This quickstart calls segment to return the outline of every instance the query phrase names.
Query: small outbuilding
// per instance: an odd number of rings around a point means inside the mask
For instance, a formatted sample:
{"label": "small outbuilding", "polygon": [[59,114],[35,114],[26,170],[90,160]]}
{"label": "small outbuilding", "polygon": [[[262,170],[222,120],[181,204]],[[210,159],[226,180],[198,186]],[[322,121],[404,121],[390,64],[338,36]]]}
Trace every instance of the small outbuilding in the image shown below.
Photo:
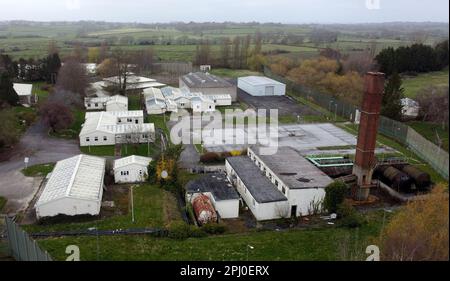
{"label": "small outbuilding", "polygon": [[281,96],[285,95],[286,89],[286,85],[282,83],[272,79],[262,76],[249,76],[243,77],[238,78],[238,88],[253,96]]}
{"label": "small outbuilding", "polygon": [[50,217],[60,215],[74,216],[79,215],[98,215],[100,211],[102,199],[104,183],[105,165],[105,159],[103,158],[85,155],[78,155],[58,162],[50,175],[42,193],[35,205],[37,218]]}
{"label": "small outbuilding", "polygon": [[204,176],[196,180],[191,181],[185,186],[186,194],[186,201],[192,203],[198,196],[203,195],[207,196],[210,200],[216,211],[222,219],[237,218],[239,214],[240,196],[232,185],[228,180],[226,175],[222,173],[212,173]]}
{"label": "small outbuilding", "polygon": [[410,98],[403,98],[402,100],[401,98],[402,111],[402,115],[407,118],[414,118],[418,117],[420,109],[419,103],[416,101]]}
{"label": "small outbuilding", "polygon": [[13,82],[13,87],[19,97],[19,102],[22,104],[31,105],[32,101],[32,89],[33,85],[32,84],[14,83]]}
{"label": "small outbuilding", "polygon": [[152,158],[134,155],[126,157],[114,161],[114,169],[113,167],[115,183],[130,183],[141,182],[145,181],[145,180],[148,175],[148,166],[152,160]]}

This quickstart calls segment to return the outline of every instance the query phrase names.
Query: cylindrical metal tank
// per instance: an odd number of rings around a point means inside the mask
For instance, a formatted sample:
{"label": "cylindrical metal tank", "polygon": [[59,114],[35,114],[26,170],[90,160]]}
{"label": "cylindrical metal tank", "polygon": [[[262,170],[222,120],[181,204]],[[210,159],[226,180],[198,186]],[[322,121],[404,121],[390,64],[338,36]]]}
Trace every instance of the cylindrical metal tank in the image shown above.
{"label": "cylindrical metal tank", "polygon": [[197,219],[197,222],[201,225],[208,224],[206,223],[213,222],[217,222],[217,214],[208,196],[204,195],[205,194],[200,194],[193,199],[192,203],[193,209]]}
{"label": "cylindrical metal tank", "polygon": [[410,177],[406,174],[399,170],[391,166],[385,166],[379,168],[380,172],[382,173],[383,177],[390,181],[391,185],[391,187],[399,191],[410,192],[412,191],[411,188],[412,181]]}
{"label": "cylindrical metal tank", "polygon": [[402,168],[402,171],[412,178],[414,180],[416,187],[420,190],[424,190],[430,186],[431,182],[431,178],[429,174],[425,172],[424,172],[417,168],[411,165],[407,165]]}

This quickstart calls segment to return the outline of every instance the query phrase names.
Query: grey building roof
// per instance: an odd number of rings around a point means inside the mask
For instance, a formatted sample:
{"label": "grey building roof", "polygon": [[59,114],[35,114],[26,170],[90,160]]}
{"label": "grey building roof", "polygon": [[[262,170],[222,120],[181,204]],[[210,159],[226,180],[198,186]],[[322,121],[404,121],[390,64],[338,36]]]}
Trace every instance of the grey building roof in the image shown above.
{"label": "grey building roof", "polygon": [[190,88],[223,88],[234,87],[232,84],[224,79],[208,73],[198,72],[194,73],[190,73],[181,77],[181,78],[186,85]]}
{"label": "grey building roof", "polygon": [[286,201],[287,199],[275,186],[267,177],[263,175],[260,169],[246,156],[238,156],[236,157],[230,157],[225,160],[231,165],[231,166],[242,181],[254,199],[259,203],[266,203],[282,201]]}
{"label": "grey building roof", "polygon": [[332,179],[326,175],[326,174],[303,157],[295,150],[289,147],[279,147],[277,153],[273,155],[260,155],[257,153],[258,149],[251,149],[274,174],[278,177],[291,189],[297,189],[320,188],[325,187],[332,182]]}
{"label": "grey building roof", "polygon": [[201,192],[202,193],[210,192],[214,197],[215,201],[230,200],[235,200],[240,198],[237,192],[230,182],[227,179],[226,175],[222,173],[216,173],[210,174],[204,176],[199,179],[188,182],[185,188],[186,188],[187,193],[192,194]]}

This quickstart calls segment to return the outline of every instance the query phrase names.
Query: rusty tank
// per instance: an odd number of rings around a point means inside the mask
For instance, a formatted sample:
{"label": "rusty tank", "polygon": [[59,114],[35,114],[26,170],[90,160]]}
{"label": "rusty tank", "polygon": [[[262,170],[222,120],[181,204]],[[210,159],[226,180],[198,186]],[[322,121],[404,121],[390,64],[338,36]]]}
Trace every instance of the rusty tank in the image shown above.
{"label": "rusty tank", "polygon": [[391,166],[383,166],[379,168],[379,170],[384,178],[390,182],[392,188],[398,191],[409,192],[415,191],[412,188],[413,181],[412,180],[407,174]]}
{"label": "rusty tank", "polygon": [[192,205],[197,221],[199,225],[203,225],[209,223],[213,223],[217,222],[217,214],[208,196],[204,195],[205,194],[201,194],[196,197],[192,200]]}
{"label": "rusty tank", "polygon": [[407,165],[400,169],[414,180],[415,185],[419,191],[423,191],[430,187],[431,183],[431,178],[429,174],[425,172],[424,172],[417,168],[411,165]]}

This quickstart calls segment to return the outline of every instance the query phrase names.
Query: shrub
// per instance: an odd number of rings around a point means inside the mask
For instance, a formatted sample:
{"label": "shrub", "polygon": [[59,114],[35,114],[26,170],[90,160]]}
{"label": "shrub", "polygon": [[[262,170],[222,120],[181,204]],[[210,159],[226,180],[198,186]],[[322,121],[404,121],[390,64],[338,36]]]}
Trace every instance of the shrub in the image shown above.
{"label": "shrub", "polygon": [[19,115],[20,119],[24,120],[27,126],[31,125],[37,118],[37,117],[36,113],[32,112],[24,112]]}
{"label": "shrub", "polygon": [[226,226],[222,224],[209,223],[202,226],[201,229],[204,233],[211,234],[222,234],[227,230]]}
{"label": "shrub", "polygon": [[221,159],[220,155],[218,153],[212,152],[206,152],[200,157],[200,161],[203,163],[212,163],[219,162]]}
{"label": "shrub", "polygon": [[339,218],[340,218],[340,222],[339,224],[344,227],[354,228],[359,227],[365,223],[365,219],[364,218],[351,204],[347,202],[342,202],[338,207],[337,213]]}
{"label": "shrub", "polygon": [[345,183],[341,181],[334,181],[334,182],[328,185],[325,189],[326,194],[324,200],[324,207],[328,212],[333,213],[337,211],[339,205],[343,202],[346,195],[348,191],[348,189]]}
{"label": "shrub", "polygon": [[184,239],[189,238],[191,234],[191,230],[189,225],[183,222],[175,222],[169,226],[168,231],[168,237],[174,239]]}

